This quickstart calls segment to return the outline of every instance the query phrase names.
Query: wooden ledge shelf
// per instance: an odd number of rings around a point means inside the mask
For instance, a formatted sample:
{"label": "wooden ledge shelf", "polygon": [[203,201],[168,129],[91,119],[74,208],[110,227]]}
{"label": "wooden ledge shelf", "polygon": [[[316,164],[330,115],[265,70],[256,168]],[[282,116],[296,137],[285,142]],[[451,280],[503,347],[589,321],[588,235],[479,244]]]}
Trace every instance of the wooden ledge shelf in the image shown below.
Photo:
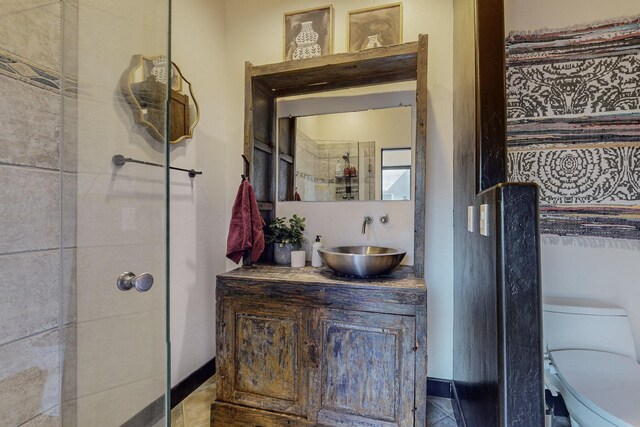
{"label": "wooden ledge shelf", "polygon": [[297,61],[290,61],[251,67],[251,75],[255,83],[271,91],[275,97],[288,96],[348,88],[406,81],[415,80],[417,75],[418,41],[391,46],[352,53],[337,54]]}

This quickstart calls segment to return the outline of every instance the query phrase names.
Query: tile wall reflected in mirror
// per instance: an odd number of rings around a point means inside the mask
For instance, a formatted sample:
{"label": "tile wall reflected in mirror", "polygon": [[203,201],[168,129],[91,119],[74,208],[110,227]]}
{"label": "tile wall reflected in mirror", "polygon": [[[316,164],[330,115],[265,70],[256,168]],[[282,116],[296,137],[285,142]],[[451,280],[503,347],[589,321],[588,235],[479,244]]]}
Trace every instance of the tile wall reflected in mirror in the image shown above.
{"label": "tile wall reflected in mirror", "polygon": [[[412,132],[411,128],[412,110],[410,106],[289,118],[290,132],[281,132],[279,143],[281,153],[290,153],[284,156],[289,164],[281,159],[280,166],[287,168],[293,166],[293,176],[288,184],[279,183],[279,188],[293,186],[293,191],[281,192],[279,201],[360,201],[383,200],[411,200],[412,176]],[[287,173],[279,173],[279,179],[288,179]]]}

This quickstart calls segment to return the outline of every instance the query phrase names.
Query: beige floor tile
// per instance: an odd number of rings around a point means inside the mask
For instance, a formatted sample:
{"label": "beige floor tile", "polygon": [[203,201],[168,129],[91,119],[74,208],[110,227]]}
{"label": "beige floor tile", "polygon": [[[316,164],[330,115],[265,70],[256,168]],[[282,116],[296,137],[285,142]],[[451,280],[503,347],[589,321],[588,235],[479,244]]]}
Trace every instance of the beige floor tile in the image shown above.
{"label": "beige floor tile", "polygon": [[183,407],[182,403],[181,403],[171,410],[171,427],[184,427],[184,422]]}
{"label": "beige floor tile", "polygon": [[197,390],[186,398],[183,402],[184,419],[185,427],[195,427],[209,422],[211,405],[215,397],[215,387],[205,387]]}
{"label": "beige floor tile", "polygon": [[210,378],[197,389],[201,390],[199,389],[211,388],[215,388],[216,385],[217,375],[215,375]]}

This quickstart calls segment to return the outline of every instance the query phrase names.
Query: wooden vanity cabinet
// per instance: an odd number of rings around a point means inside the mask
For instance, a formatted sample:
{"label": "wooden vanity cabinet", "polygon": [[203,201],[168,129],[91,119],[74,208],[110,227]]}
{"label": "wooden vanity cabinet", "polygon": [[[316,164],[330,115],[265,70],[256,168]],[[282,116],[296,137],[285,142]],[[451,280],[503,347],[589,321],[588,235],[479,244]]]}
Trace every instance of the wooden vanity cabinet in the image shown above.
{"label": "wooden vanity cabinet", "polygon": [[217,284],[217,366],[219,377],[217,397],[212,407],[212,426],[304,426],[315,425],[338,426],[426,426],[426,288],[423,280],[405,276],[409,271],[391,278],[369,282],[362,280],[355,282],[320,273],[319,269],[258,266],[252,269],[240,269],[219,276]]}
{"label": "wooden vanity cabinet", "polygon": [[219,336],[222,340],[224,359],[220,358],[218,363],[221,385],[218,390],[219,396],[227,402],[286,414],[304,416],[308,415],[309,363],[308,352],[309,334],[309,310],[305,307],[274,304],[266,300],[254,301],[238,298],[227,297],[222,305],[222,329]]}

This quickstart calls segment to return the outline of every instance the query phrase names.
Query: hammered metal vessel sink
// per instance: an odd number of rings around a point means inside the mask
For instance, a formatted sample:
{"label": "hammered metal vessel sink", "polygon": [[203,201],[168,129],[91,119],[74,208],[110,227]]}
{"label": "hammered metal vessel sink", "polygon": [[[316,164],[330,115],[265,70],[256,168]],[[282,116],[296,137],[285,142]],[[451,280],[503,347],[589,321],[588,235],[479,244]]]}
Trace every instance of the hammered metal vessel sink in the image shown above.
{"label": "hammered metal vessel sink", "polygon": [[326,265],[337,273],[343,275],[364,278],[387,274],[400,264],[407,252],[403,250],[373,246],[342,246],[338,247],[333,247],[323,248],[318,251],[322,259]]}

